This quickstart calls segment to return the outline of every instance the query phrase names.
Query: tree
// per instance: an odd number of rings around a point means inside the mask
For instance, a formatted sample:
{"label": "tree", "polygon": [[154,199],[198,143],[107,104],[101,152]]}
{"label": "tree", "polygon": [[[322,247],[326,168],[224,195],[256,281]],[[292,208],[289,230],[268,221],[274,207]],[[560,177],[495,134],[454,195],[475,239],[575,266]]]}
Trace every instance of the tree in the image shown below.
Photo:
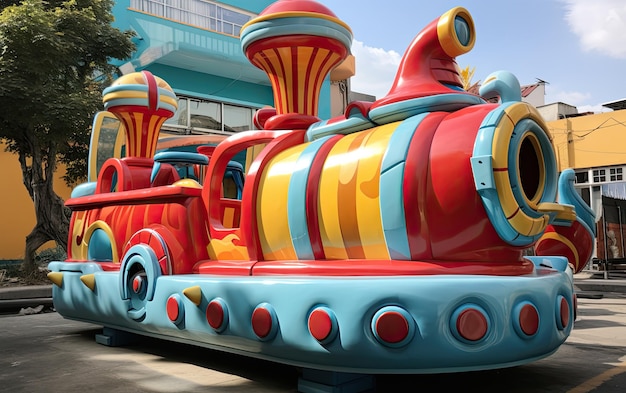
{"label": "tree", "polygon": [[85,167],[89,130],[94,113],[102,107],[101,94],[103,86],[110,84],[115,68],[109,63],[111,59],[126,59],[134,49],[131,32],[124,32],[112,27],[112,0],[25,0],[18,5],[13,1],[5,1],[0,16],[0,138],[8,145],[8,150],[16,154],[21,166],[23,182],[33,202],[36,215],[36,225],[26,238],[25,257],[22,267],[26,273],[32,273],[36,268],[34,257],[35,251],[50,239],[67,251],[67,245],[70,215],[62,200],[53,189],[53,180],[58,161],[67,163],[69,170],[64,179],[70,183],[78,180],[79,167]]}

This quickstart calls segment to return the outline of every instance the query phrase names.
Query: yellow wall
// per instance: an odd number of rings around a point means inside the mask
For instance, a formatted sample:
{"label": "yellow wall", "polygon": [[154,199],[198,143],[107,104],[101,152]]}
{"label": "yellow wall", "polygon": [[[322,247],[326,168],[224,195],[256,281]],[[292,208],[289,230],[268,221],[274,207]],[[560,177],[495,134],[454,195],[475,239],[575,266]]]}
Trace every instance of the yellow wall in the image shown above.
{"label": "yellow wall", "polygon": [[[5,151],[6,145],[0,143],[0,165],[2,177],[0,181],[0,259],[20,259],[24,258],[25,239],[34,227],[36,222],[33,204],[22,181],[21,171],[17,155],[12,154]],[[58,175],[55,180],[54,187],[56,191],[62,198],[67,199],[71,193],[71,189],[65,185],[61,177],[65,172],[65,168],[61,165],[57,170]],[[54,246],[53,242],[45,246]]]}
{"label": "yellow wall", "polygon": [[589,168],[606,166],[621,165],[626,164],[626,110],[570,118],[548,122],[548,128],[552,135],[556,155],[560,170],[568,168]]}

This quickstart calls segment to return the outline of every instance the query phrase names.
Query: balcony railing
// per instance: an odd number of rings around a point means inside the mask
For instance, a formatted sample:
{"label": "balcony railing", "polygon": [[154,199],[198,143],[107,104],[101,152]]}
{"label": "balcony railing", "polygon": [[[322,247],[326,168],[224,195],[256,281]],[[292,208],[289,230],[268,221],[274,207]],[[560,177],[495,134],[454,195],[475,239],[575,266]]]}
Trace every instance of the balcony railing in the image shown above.
{"label": "balcony railing", "polygon": [[164,18],[181,23],[233,36],[239,36],[241,27],[256,14],[246,12],[210,1],[196,0],[131,0],[130,4],[131,8],[145,13]]}

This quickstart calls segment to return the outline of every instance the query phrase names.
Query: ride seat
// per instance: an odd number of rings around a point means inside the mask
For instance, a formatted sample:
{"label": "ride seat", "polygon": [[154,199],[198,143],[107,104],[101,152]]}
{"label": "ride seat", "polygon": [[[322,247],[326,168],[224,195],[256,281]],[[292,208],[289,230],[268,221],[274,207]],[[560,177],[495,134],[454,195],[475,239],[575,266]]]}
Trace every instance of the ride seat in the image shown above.
{"label": "ride seat", "polygon": [[177,170],[173,165],[166,163],[161,163],[155,162],[152,170],[151,177],[151,187],[157,187],[162,186],[171,185],[181,179]]}

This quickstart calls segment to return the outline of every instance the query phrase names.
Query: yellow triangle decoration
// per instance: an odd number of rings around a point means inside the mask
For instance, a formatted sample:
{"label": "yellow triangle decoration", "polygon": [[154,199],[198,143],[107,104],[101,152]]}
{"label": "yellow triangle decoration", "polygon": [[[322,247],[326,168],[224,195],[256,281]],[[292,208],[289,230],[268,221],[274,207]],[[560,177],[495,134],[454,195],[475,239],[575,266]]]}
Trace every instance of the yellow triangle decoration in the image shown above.
{"label": "yellow triangle decoration", "polygon": [[183,294],[197,306],[199,306],[201,302],[202,298],[202,294],[201,287],[199,286],[192,286],[194,287],[189,287],[183,290]]}
{"label": "yellow triangle decoration", "polygon": [[82,275],[80,278],[81,282],[86,286],[93,291],[95,290],[96,283],[95,278],[95,274],[88,274],[86,275]]}
{"label": "yellow triangle decoration", "polygon": [[59,272],[49,272],[47,275],[48,279],[50,279],[53,283],[59,287],[62,287],[63,279],[63,273]]}

